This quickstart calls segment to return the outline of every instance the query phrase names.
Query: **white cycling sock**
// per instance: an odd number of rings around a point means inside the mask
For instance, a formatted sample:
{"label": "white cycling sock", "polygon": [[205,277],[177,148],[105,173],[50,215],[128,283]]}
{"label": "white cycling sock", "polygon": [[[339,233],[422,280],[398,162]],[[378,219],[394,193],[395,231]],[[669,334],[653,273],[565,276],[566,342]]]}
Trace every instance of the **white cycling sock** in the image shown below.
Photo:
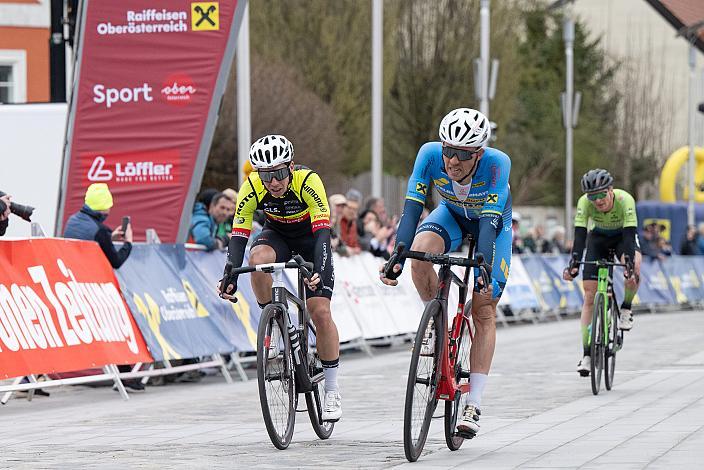
{"label": "white cycling sock", "polygon": [[334,391],[338,391],[337,376],[339,365],[339,358],[332,361],[321,360],[323,368],[325,382],[324,385],[325,392]]}
{"label": "white cycling sock", "polygon": [[467,402],[474,404],[476,408],[481,408],[481,401],[484,388],[488,379],[488,375],[481,373],[470,373],[470,392],[468,397]]}

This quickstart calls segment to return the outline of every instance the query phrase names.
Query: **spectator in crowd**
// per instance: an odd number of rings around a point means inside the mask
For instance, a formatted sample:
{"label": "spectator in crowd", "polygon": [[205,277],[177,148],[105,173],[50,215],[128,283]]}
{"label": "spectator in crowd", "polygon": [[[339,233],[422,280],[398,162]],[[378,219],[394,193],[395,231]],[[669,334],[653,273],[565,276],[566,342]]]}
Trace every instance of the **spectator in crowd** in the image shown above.
{"label": "spectator in crowd", "polygon": [[654,221],[644,227],[641,248],[641,252],[643,256],[647,256],[651,259],[664,259],[664,255],[660,253],[659,238],[660,238],[659,233],[658,223]]}
{"label": "spectator in crowd", "polygon": [[659,259],[663,260],[664,259],[672,255],[672,247],[670,243],[663,237],[659,237],[657,241]]}
{"label": "spectator in crowd", "polygon": [[229,214],[234,214],[235,204],[232,200],[228,199],[223,193],[217,193],[213,195],[207,207],[203,201],[207,201],[207,196],[202,198],[202,192],[194,206],[190,229],[191,239],[194,243],[200,244],[205,246],[207,251],[211,251],[216,249],[221,250],[227,248],[227,239],[218,238],[218,226],[225,221]]}
{"label": "spectator in crowd", "polygon": [[697,247],[698,245],[699,252],[700,254],[704,254],[704,222],[700,222],[698,226]]}
{"label": "spectator in crowd", "polygon": [[4,210],[0,211],[0,236],[3,236],[5,233],[9,223],[10,210],[11,198],[8,194],[1,197],[0,196],[0,200],[4,206]]}
{"label": "spectator in crowd", "polygon": [[366,210],[360,218],[363,225],[363,236],[359,239],[361,248],[371,253],[375,256],[390,259],[389,247],[392,246],[389,241],[394,232],[394,228],[382,224],[377,214],[371,210]]}
{"label": "spectator in crowd", "polygon": [[329,197],[329,205],[331,212],[330,227],[331,225],[331,245],[332,251],[337,253],[342,256],[347,256],[347,250],[345,245],[340,238],[340,221],[348,200],[341,194],[334,194]]}
{"label": "spectator in crowd", "polygon": [[545,238],[545,231],[542,225],[539,224],[534,227],[532,237],[527,237],[524,241],[525,246],[530,252],[539,254],[544,253],[549,253],[552,251],[552,247],[550,241]]}
{"label": "spectator in crowd", "polygon": [[[93,183],[88,188],[85,195],[84,205],[79,212],[75,213],[68,219],[63,236],[68,238],[97,241],[114,269],[119,269],[129,256],[132,248],[133,235],[131,224],[128,224],[124,233],[121,226],[112,231],[104,222],[108,216],[113,205],[113,197],[106,183]],[[123,385],[133,391],[142,391],[146,389],[139,379],[128,379],[123,381]],[[130,372],[132,368],[128,365],[121,365],[117,367],[120,372]],[[114,247],[113,240],[123,240],[123,246],[118,250]]]}
{"label": "spectator in crowd", "polygon": [[354,188],[350,188],[345,195],[345,196],[348,201],[352,201],[357,203],[357,208],[358,210],[361,205],[363,200],[363,196],[361,192]]}
{"label": "spectator in crowd", "polygon": [[[88,188],[85,194],[84,206],[76,213],[69,217],[63,235],[66,238],[97,241],[99,245],[114,269],[119,269],[129,256],[132,248],[133,235],[131,224],[128,224],[123,234],[121,225],[112,231],[104,222],[108,216],[113,205],[113,197],[106,183],[93,183]],[[114,247],[113,240],[123,241],[122,247],[118,250]]]}
{"label": "spectator in crowd", "polygon": [[698,240],[698,235],[696,226],[688,224],[686,234],[680,249],[680,253],[683,255],[700,255],[701,253],[697,244]]}
{"label": "spectator in crowd", "polygon": [[357,231],[357,216],[359,208],[359,204],[358,200],[348,198],[350,194],[348,190],[347,198],[347,202],[343,211],[342,212],[342,216],[339,222],[339,235],[341,240],[347,248],[348,255],[360,254],[361,248],[359,242],[359,237]]}
{"label": "spectator in crowd", "polygon": [[525,248],[523,238],[521,237],[520,226],[521,216],[519,212],[513,210],[512,215],[512,230],[513,234],[512,245],[512,253],[521,254],[525,252]]}
{"label": "spectator in crowd", "polygon": [[565,240],[565,228],[561,226],[554,227],[551,243],[552,253],[557,254],[571,253],[571,245],[569,248]]}
{"label": "spectator in crowd", "polygon": [[229,241],[230,236],[232,229],[233,218],[235,211],[235,207],[237,199],[237,191],[231,188],[226,188],[222,193],[228,200],[232,202],[232,205],[228,205],[225,216],[225,220],[218,225],[217,234],[217,238],[226,241],[225,246]]}
{"label": "spectator in crowd", "polygon": [[369,211],[374,212],[377,216],[381,225],[390,225],[390,223],[385,205],[384,199],[382,198],[371,197],[367,199],[363,213],[364,215]]}

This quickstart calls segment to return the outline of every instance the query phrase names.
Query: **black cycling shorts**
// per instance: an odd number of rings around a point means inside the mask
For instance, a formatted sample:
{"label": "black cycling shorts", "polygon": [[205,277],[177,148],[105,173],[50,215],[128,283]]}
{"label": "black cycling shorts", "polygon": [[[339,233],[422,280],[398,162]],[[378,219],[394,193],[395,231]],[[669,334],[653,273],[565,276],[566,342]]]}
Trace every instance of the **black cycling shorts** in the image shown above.
{"label": "black cycling shorts", "polygon": [[[296,237],[296,238],[287,237],[272,229],[266,227],[257,235],[250,248],[261,245],[269,246],[274,249],[276,256],[275,262],[286,262],[291,260],[293,254],[298,254],[302,256],[304,260],[314,263],[314,254],[315,242],[313,236]],[[327,258],[331,261],[325,264],[324,272],[319,273],[323,287],[315,293],[306,286],[306,294],[307,298],[316,297],[323,297],[331,299],[334,285],[334,275],[332,261],[332,253],[330,252],[329,243],[327,243]]]}
{"label": "black cycling shorts", "polygon": [[[608,235],[601,233],[596,233],[592,231],[588,234],[585,261],[595,261],[605,259],[612,261],[608,259],[610,249],[615,250],[616,257],[619,261],[624,253],[625,244],[622,234],[612,235]],[[583,280],[598,280],[598,267],[592,264],[584,265],[583,274]],[[636,238],[635,251],[640,252],[640,247]]]}

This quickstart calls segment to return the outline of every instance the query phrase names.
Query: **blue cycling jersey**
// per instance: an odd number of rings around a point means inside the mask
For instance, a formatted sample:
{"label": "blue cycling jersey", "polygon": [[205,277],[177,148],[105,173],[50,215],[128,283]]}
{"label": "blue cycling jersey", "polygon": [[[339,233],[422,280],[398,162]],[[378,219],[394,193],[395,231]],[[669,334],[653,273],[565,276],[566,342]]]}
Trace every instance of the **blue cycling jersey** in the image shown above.
{"label": "blue cycling jersey", "polygon": [[430,142],[423,145],[418,153],[412,174],[409,180],[404,209],[397,235],[397,243],[403,242],[410,247],[416,232],[418,221],[432,182],[441,199],[439,205],[417,230],[430,231],[439,235],[445,240],[445,252],[457,249],[463,236],[472,232],[477,243],[477,252],[483,253],[487,262],[494,267],[492,276],[497,283],[494,294],[499,296],[507,279],[511,255],[511,196],[508,182],[511,164],[510,158],[504,153],[494,148],[486,148],[470,181],[463,185],[452,181],[446,172],[442,154],[442,143]]}
{"label": "blue cycling jersey", "polygon": [[447,206],[455,215],[469,219],[478,219],[483,216],[502,216],[508,208],[508,220],[504,218],[503,223],[511,224],[509,180],[511,161],[506,154],[496,149],[487,146],[470,183],[464,186],[452,182],[445,171],[442,155],[442,144],[438,142],[430,142],[423,145],[418,153],[412,174],[409,180],[406,198],[424,204],[431,181],[435,183],[435,188],[442,199],[441,203]]}

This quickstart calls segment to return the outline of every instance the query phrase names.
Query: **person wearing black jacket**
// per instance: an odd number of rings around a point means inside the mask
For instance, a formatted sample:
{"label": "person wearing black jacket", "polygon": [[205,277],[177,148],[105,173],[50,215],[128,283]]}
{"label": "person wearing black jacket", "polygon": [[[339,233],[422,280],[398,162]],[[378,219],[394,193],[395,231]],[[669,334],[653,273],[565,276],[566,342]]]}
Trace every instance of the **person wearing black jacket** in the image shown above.
{"label": "person wearing black jacket", "polygon": [[[112,231],[104,222],[108,216],[113,203],[113,198],[106,183],[95,183],[90,185],[86,192],[84,206],[68,219],[63,236],[67,238],[96,241],[99,245],[113,268],[118,269],[127,259],[131,251],[133,237],[130,223],[123,234],[121,226]],[[113,240],[121,240],[125,243],[118,251],[113,244]]]}
{"label": "person wearing black jacket", "polygon": [[8,226],[10,213],[10,205],[11,203],[9,194],[4,196],[0,197],[0,201],[2,201],[2,205],[0,207],[4,209],[0,212],[0,236],[4,236]]}
{"label": "person wearing black jacket", "polygon": [[[85,205],[68,219],[63,236],[67,238],[96,241],[99,245],[113,268],[118,269],[122,266],[129,256],[132,248],[133,237],[131,224],[128,224],[123,234],[121,226],[112,231],[104,222],[108,216],[113,205],[113,197],[106,183],[93,183],[88,188],[85,195]],[[144,391],[145,387],[139,379],[123,380],[123,385],[133,391]],[[131,372],[131,365],[118,365],[119,372]],[[113,240],[123,240],[123,245],[118,251],[113,244]]]}

